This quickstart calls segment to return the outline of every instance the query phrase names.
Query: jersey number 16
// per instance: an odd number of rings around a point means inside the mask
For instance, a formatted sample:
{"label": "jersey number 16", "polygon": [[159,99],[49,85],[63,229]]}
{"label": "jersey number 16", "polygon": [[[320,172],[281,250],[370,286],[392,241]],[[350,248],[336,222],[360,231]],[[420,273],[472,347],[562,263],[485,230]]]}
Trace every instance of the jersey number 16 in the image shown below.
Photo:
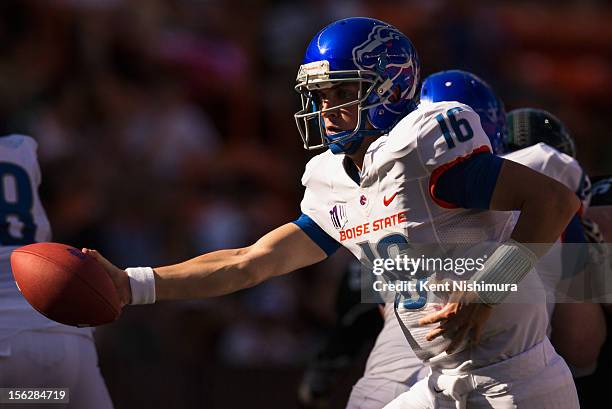
{"label": "jersey number 16", "polygon": [[[462,111],[464,109],[460,107],[456,107],[448,110],[446,113],[447,120],[443,114],[439,114],[435,117],[442,131],[444,137],[449,149],[453,149],[456,145],[453,136],[453,134],[458,142],[464,142],[469,140],[474,136],[474,132],[467,119],[463,118],[459,119],[456,118],[455,113]],[[448,124],[450,124],[450,129],[448,125]]]}

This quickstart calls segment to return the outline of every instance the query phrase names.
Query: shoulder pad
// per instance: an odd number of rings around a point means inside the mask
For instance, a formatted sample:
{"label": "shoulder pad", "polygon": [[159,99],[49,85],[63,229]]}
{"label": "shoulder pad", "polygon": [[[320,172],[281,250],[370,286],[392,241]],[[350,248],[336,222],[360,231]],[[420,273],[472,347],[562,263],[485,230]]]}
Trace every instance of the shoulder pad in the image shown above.
{"label": "shoulder pad", "polygon": [[315,156],[309,160],[305,167],[305,170],[301,179],[302,185],[306,187],[313,181],[321,177],[324,172],[322,172],[322,167],[324,167],[326,162],[327,162],[335,156],[331,151],[327,150],[320,154]]}
{"label": "shoulder pad", "polygon": [[445,102],[422,104],[423,109],[417,134],[418,149],[421,160],[430,172],[444,165],[448,165],[467,158],[473,154],[481,152],[491,152],[491,147],[489,139],[482,128],[479,115],[468,106],[457,102]]}

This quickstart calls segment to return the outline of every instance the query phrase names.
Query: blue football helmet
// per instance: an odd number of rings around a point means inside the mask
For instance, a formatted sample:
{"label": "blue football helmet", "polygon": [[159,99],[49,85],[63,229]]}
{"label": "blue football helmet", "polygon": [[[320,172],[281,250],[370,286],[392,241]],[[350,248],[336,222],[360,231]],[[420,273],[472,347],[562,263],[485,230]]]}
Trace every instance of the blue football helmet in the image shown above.
{"label": "blue football helmet", "polygon": [[[302,109],[295,114],[296,123],[306,149],[329,147],[333,153],[355,153],[366,136],[376,136],[386,133],[404,116],[415,109],[419,76],[419,63],[416,51],[409,39],[394,27],[384,22],[370,18],[357,17],[339,20],[322,29],[310,42],[298,72],[295,89],[301,95]],[[343,82],[356,82],[360,85],[356,100],[323,109],[318,102],[317,90],[329,88]],[[322,113],[347,107],[358,105],[358,118],[354,129],[331,134],[326,131]],[[313,129],[320,132],[321,144],[311,143]]]}
{"label": "blue football helmet", "polygon": [[472,73],[460,70],[449,70],[432,74],[423,81],[420,98],[422,102],[456,101],[468,105],[479,115],[482,126],[490,141],[494,154],[503,154],[506,150],[505,143],[507,130],[506,125],[506,116],[503,104],[487,83]]}

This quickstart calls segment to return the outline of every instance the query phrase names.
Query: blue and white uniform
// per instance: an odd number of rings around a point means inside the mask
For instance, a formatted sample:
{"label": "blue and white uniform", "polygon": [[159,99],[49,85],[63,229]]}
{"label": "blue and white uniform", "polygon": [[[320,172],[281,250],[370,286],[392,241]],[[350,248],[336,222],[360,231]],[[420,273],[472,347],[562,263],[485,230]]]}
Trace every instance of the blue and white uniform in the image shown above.
{"label": "blue and white uniform", "polygon": [[[398,123],[390,133],[379,138],[370,145],[364,159],[363,172],[356,177],[346,170],[343,158],[328,151],[313,158],[308,164],[302,181],[306,189],[301,207],[303,215],[298,224],[329,254],[339,243],[347,248],[367,266],[375,258],[392,258],[411,243],[435,244],[444,251],[449,243],[499,243],[508,239],[513,226],[512,212],[486,211],[495,183],[486,183],[478,190],[461,192],[454,197],[464,197],[466,203],[483,203],[477,207],[484,210],[461,208],[462,198],[451,204],[436,196],[436,184],[447,171],[473,157],[490,151],[489,139],[481,128],[479,116],[467,106],[454,102],[440,102],[421,105]],[[554,353],[546,337],[547,316],[543,290],[539,296],[542,302],[525,304],[507,303],[497,306],[485,326],[481,343],[475,347],[464,346],[457,352],[449,355],[444,352],[450,341],[442,336],[431,342],[425,340],[425,336],[435,325],[420,327],[417,323],[419,319],[435,310],[436,304],[399,298],[394,312],[399,319],[399,325],[417,357],[432,368],[433,374],[451,371],[466,373],[495,365],[507,365],[512,358],[537,349],[530,354],[547,354],[541,367],[535,368],[523,377],[541,374],[550,366],[560,374],[556,385],[542,384],[543,390],[554,394],[564,390],[570,397],[575,395],[569,371],[560,357]],[[461,398],[451,400],[478,403],[491,387],[477,383],[460,392]],[[429,407],[439,400],[449,400],[444,396],[435,396],[425,379],[415,393],[423,395],[416,407]],[[537,275],[531,271],[518,287],[541,288]],[[504,400],[516,398],[506,390]],[[520,395],[520,399],[534,398]],[[481,394],[470,394],[477,389]]]}
{"label": "blue and white uniform", "polygon": [[22,296],[15,283],[10,266],[10,255],[13,250],[24,245],[52,240],[50,225],[38,194],[38,188],[41,182],[41,174],[37,159],[37,142],[30,137],[21,135],[0,136],[0,387],[70,387],[70,403],[67,408],[78,408],[111,409],[112,405],[107,389],[97,364],[97,357],[91,329],[67,326],[51,321],[33,309]]}

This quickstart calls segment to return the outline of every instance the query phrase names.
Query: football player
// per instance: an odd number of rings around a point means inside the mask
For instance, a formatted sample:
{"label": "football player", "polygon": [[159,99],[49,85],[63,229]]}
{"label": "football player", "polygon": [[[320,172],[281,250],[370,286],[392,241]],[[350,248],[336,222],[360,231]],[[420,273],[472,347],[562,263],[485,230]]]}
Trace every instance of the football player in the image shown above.
{"label": "football player", "polygon": [[[605,265],[601,258],[606,259],[607,246],[598,246],[604,242],[598,222],[606,221],[597,217],[600,211],[601,184],[597,184],[594,210],[591,210],[591,184],[589,179],[576,164],[565,166],[573,161],[567,156],[575,157],[576,153],[575,144],[567,128],[557,117],[541,109],[525,108],[512,111],[507,115],[510,129],[508,141],[510,149],[521,149],[528,153],[523,157],[532,156],[539,150],[542,166],[546,169],[546,173],[556,173],[565,179],[564,183],[582,197],[584,217],[580,217],[580,223],[574,218],[562,240],[566,243],[591,243],[587,248],[591,258],[597,259],[592,265]],[[551,338],[556,349],[567,361],[571,368],[575,378],[582,407],[592,407],[593,396],[598,396],[597,390],[590,386],[594,378],[590,375],[597,369],[599,356],[606,339],[606,319],[601,305],[583,300],[585,302],[556,303],[551,323]],[[543,264],[544,272],[554,281],[558,281],[562,270],[558,260],[556,264]],[[554,154],[550,146],[565,154],[563,158]],[[550,253],[560,255],[559,248],[555,247]],[[598,268],[597,275],[601,276],[603,271]],[[576,246],[569,251],[577,252]],[[596,221],[590,220],[594,214]],[[578,232],[584,227],[583,233]]]}
{"label": "football player", "polygon": [[[467,243],[474,246],[484,241],[496,243],[482,269],[471,279],[477,283],[535,288],[539,279],[532,269],[543,249],[529,243],[553,243],[581,205],[575,194],[558,182],[521,165],[492,155],[489,139],[482,128],[478,115],[469,107],[456,101],[416,105],[420,62],[409,39],[391,25],[371,18],[350,18],[334,22],[319,32],[308,45],[297,79],[296,89],[301,95],[303,109],[294,115],[306,148],[329,148],[308,162],[302,181],[306,188],[299,218],[270,232],[249,247],[212,252],[171,266],[118,269],[94,250],[83,249],[103,263],[113,280],[123,303],[140,304],[162,299],[201,298],[226,294],[323,260],[342,244],[367,266],[409,249],[410,243],[432,243],[445,250],[447,243]],[[428,408],[442,405],[480,407],[578,407],[574,384],[565,362],[555,353],[545,333],[547,319],[544,303],[510,304],[516,295],[503,291],[490,291],[483,285],[473,291],[457,293],[442,307],[428,302],[431,294],[395,294],[394,313],[416,356],[431,366],[430,376],[416,384],[408,408]],[[520,218],[510,231],[511,210],[520,210]]]}
{"label": "football player", "polygon": [[[590,180],[575,159],[576,150],[574,141],[566,127],[557,117],[541,109],[523,108],[508,112],[508,149],[514,151],[504,156],[508,159],[514,160],[556,179],[563,183],[580,197],[583,204],[580,214],[575,215],[558,243],[587,243],[592,234],[586,234],[584,227],[589,226],[589,232],[597,228],[590,220],[582,218],[581,214],[588,209],[590,198]],[[587,302],[555,302],[555,287],[558,282],[570,275],[576,276],[583,269],[578,266],[567,266],[579,262],[579,247],[570,244],[565,247],[555,246],[539,264],[539,272],[549,290],[549,313],[551,320],[550,336],[556,349],[569,363],[575,376],[583,376],[593,372],[595,368],[600,349],[606,337],[606,324],[602,308],[599,304]],[[574,253],[564,257],[563,252]]]}
{"label": "football player", "polygon": [[[24,245],[52,240],[50,225],[38,194],[38,188],[41,182],[41,174],[37,158],[37,142],[30,137],[22,135],[0,136],[0,366],[0,388],[69,388],[69,403],[60,407],[75,408],[112,409],[112,403],[99,369],[92,331],[88,328],[78,328],[59,324],[46,318],[32,308],[19,292],[11,272],[10,255],[13,250]],[[39,407],[34,404],[26,407]]]}

